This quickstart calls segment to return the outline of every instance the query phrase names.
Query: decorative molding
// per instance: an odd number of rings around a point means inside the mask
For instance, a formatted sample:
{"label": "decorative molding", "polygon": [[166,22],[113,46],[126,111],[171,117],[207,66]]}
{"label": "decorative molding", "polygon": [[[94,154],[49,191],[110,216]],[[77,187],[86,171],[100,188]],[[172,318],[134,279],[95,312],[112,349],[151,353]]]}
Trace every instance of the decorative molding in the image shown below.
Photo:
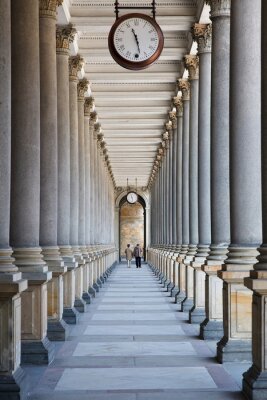
{"label": "decorative molding", "polygon": [[189,101],[190,99],[190,84],[188,80],[186,79],[178,79],[178,87],[181,92],[182,90],[182,97],[183,101]]}
{"label": "decorative molding", "polygon": [[[197,4],[197,0],[193,0],[189,1],[180,1],[178,4],[177,1],[157,2],[157,7],[176,7],[183,8],[185,7],[196,8]],[[115,7],[114,6],[113,2],[107,1],[106,2],[102,1],[98,3],[97,1],[86,1],[82,2],[78,1],[79,2],[72,3],[72,7],[101,7],[106,8],[108,7],[113,9]],[[131,3],[131,6],[136,7],[140,7],[140,5],[145,6],[151,6],[151,2],[144,2],[146,3],[139,1],[141,2]],[[120,5],[123,6],[129,6],[129,3],[125,2],[121,2]]]}
{"label": "decorative molding", "polygon": [[94,98],[92,97],[86,97],[84,103],[84,114],[85,116],[90,118],[91,114],[91,111],[94,105]]}
{"label": "decorative molding", "polygon": [[199,58],[197,55],[193,55],[189,54],[191,55],[186,55],[184,56],[184,60],[185,66],[189,73],[189,80],[195,80],[199,79]]}
{"label": "decorative molding", "polygon": [[206,4],[210,5],[211,10],[210,13],[211,19],[219,17],[230,17],[231,13],[231,0],[206,0]]}
{"label": "decorative molding", "polygon": [[177,124],[176,111],[170,111],[169,113],[169,117],[172,125],[172,129],[176,129],[177,128]]}
{"label": "decorative molding", "polygon": [[83,68],[84,64],[84,59],[79,55],[75,56],[73,56],[69,57],[69,75],[70,81],[74,81],[78,80],[78,72]]}
{"label": "decorative molding", "polygon": [[201,24],[197,23],[193,25],[192,30],[193,40],[197,42],[198,46],[198,52],[199,54],[203,53],[207,53],[211,52],[212,44],[212,24]]}
{"label": "decorative molding", "polygon": [[56,33],[56,48],[57,54],[63,54],[68,55],[69,53],[69,45],[74,41],[76,33],[76,29],[73,28],[71,24],[67,26],[57,26]]}
{"label": "decorative molding", "polygon": [[83,78],[83,79],[79,81],[77,87],[78,101],[84,101],[84,96],[88,89],[89,85],[89,81],[85,78]]}
{"label": "decorative molding", "polygon": [[182,117],[183,115],[183,101],[181,96],[176,96],[178,97],[173,97],[173,103],[176,108],[177,113],[177,117]]}
{"label": "decorative molding", "polygon": [[42,18],[52,18],[56,20],[56,13],[57,7],[61,5],[63,2],[63,0],[39,0],[39,16]]}

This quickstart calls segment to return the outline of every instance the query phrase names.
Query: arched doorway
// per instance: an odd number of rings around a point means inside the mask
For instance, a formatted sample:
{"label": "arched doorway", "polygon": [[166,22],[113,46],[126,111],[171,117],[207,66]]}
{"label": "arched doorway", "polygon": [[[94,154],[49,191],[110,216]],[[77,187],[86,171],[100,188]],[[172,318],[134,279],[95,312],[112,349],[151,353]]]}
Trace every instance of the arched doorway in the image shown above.
{"label": "arched doorway", "polygon": [[119,247],[120,261],[125,255],[124,251],[128,243],[130,243],[132,249],[138,242],[143,249],[143,256],[146,261],[146,207],[144,199],[138,195],[138,201],[133,204],[128,203],[125,195],[121,200],[119,206]]}

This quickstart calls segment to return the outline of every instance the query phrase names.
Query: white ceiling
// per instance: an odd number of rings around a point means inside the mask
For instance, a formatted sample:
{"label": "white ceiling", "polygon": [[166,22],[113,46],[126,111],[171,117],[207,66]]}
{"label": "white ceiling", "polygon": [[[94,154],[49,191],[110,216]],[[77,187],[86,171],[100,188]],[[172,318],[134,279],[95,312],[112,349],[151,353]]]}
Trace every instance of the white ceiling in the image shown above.
{"label": "white ceiling", "polygon": [[[146,70],[136,72],[124,69],[115,63],[109,53],[107,41],[109,31],[115,20],[114,5],[114,0],[64,0],[63,5],[59,8],[58,19],[59,24],[72,23],[78,32],[77,39],[72,48],[72,53],[79,53],[85,60],[84,72],[91,85],[91,91],[94,98],[98,121],[101,125],[116,186],[126,186],[127,177],[130,185],[135,185],[135,178],[139,186],[147,186],[158,147],[161,142],[169,112],[172,106],[172,97],[177,94],[176,80],[183,74],[182,57],[189,52],[192,44],[190,30],[193,23],[199,21],[202,12],[204,0],[157,0],[156,19],[163,31],[165,39],[164,49],[158,61]],[[143,6],[151,5],[151,1],[145,3],[141,0],[121,0],[119,5]],[[147,10],[139,12],[150,14]]]}

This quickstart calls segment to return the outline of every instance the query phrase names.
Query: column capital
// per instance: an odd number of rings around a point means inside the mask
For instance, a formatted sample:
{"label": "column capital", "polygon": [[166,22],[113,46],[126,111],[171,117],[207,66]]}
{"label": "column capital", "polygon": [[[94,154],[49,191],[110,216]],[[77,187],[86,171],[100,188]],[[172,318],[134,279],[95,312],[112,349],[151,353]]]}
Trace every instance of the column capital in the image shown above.
{"label": "column capital", "polygon": [[56,50],[57,54],[63,54],[68,55],[69,53],[69,46],[74,40],[77,31],[71,26],[73,25],[69,25],[67,26],[57,26],[56,33]]}
{"label": "column capital", "polygon": [[183,104],[182,97],[180,96],[176,96],[178,97],[173,97],[173,103],[176,108],[176,110],[177,114],[176,112],[177,117],[182,117],[183,115]]}
{"label": "column capital", "polygon": [[178,87],[181,92],[182,90],[182,100],[185,101],[189,101],[190,99],[190,84],[188,80],[189,79],[178,79]]}
{"label": "column capital", "polygon": [[94,105],[94,98],[92,97],[86,97],[84,103],[84,114],[85,116],[90,118],[91,116],[91,111]]}
{"label": "column capital", "polygon": [[210,13],[211,19],[219,17],[230,17],[231,13],[231,0],[206,0],[206,4],[210,5],[211,11],[210,9]]}
{"label": "column capital", "polygon": [[90,119],[89,121],[90,127],[93,127],[95,123],[96,125],[98,118],[98,116],[96,111],[94,111],[90,113]]}
{"label": "column capital", "polygon": [[77,56],[73,56],[69,57],[69,75],[70,81],[77,81],[78,79],[78,72],[81,71],[81,70],[84,65],[84,59],[79,55],[75,55]]}
{"label": "column capital", "polygon": [[83,78],[83,79],[79,81],[77,86],[78,98],[78,102],[84,102],[84,96],[88,89],[89,85],[89,81],[85,78]]}
{"label": "column capital", "polygon": [[193,40],[197,42],[198,46],[198,52],[199,54],[204,53],[209,53],[211,52],[212,40],[212,24],[203,24],[195,23],[192,28],[192,30]]}
{"label": "column capital", "polygon": [[56,20],[56,13],[57,7],[63,3],[63,0],[39,0],[39,16],[43,18],[44,17],[48,18],[52,18]]}
{"label": "column capital", "polygon": [[177,124],[176,111],[171,111],[169,112],[169,116],[172,126],[172,128],[175,129],[177,128]]}
{"label": "column capital", "polygon": [[185,66],[189,73],[189,80],[195,80],[199,79],[199,58],[197,55],[193,55],[189,54],[191,55],[186,55],[184,56],[184,60]]}

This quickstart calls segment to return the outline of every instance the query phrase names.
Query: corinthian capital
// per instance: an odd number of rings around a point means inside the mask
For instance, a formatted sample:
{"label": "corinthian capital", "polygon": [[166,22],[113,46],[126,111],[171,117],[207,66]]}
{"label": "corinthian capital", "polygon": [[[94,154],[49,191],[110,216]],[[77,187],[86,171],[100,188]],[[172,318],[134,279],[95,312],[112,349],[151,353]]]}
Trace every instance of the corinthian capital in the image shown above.
{"label": "corinthian capital", "polygon": [[80,80],[77,86],[78,97],[78,101],[84,101],[84,96],[88,89],[89,85],[89,81],[85,78],[82,78],[84,79]]}
{"label": "corinthian capital", "polygon": [[76,29],[73,28],[71,24],[67,26],[58,26],[56,32],[56,48],[57,54],[69,54],[69,46],[74,40],[76,33]]}
{"label": "corinthian capital", "polygon": [[219,17],[230,17],[231,11],[231,0],[206,0],[206,4],[210,5],[211,11],[210,10],[211,19]]}
{"label": "corinthian capital", "polygon": [[74,81],[78,79],[78,72],[81,71],[81,70],[84,65],[84,59],[79,55],[75,56],[71,56],[69,59],[69,76],[71,81]]}
{"label": "corinthian capital", "polygon": [[170,111],[169,114],[169,116],[172,126],[173,129],[177,128],[177,124],[176,111]]}
{"label": "corinthian capital", "polygon": [[87,97],[86,99],[85,97],[84,106],[84,115],[88,117],[91,117],[91,111],[93,107],[94,103],[94,98],[92,97]]}
{"label": "corinthian capital", "polygon": [[96,112],[94,111],[90,113],[90,118],[89,122],[90,126],[94,126],[94,124],[96,124],[98,117]]}
{"label": "corinthian capital", "polygon": [[176,113],[177,117],[182,117],[183,115],[183,104],[182,97],[180,96],[176,97],[173,97],[173,103],[176,108]]}
{"label": "corinthian capital", "polygon": [[198,46],[198,54],[211,52],[212,40],[212,25],[210,24],[199,24],[197,23],[193,25],[192,30],[193,39],[197,42]]}
{"label": "corinthian capital", "polygon": [[185,55],[184,60],[185,66],[189,73],[189,80],[194,80],[199,79],[199,57],[196,55]]}
{"label": "corinthian capital", "polygon": [[39,13],[40,17],[46,17],[56,19],[56,13],[57,7],[63,3],[63,0],[39,0]]}
{"label": "corinthian capital", "polygon": [[178,79],[178,87],[181,92],[182,90],[182,97],[183,101],[190,100],[190,84],[188,80],[186,79]]}

